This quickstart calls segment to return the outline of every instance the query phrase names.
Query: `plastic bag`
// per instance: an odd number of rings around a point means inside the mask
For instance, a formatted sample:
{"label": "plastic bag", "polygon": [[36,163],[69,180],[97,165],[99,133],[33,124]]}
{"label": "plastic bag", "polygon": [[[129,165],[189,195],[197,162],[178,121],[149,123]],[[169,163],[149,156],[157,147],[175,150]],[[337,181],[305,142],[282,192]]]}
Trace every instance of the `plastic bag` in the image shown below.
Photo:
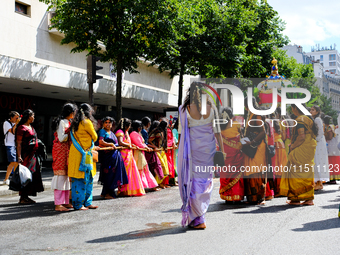
{"label": "plastic bag", "polygon": [[21,183],[19,173],[19,167],[17,167],[14,171],[14,172],[11,178],[9,186],[9,190],[16,191],[20,191],[21,189]]}
{"label": "plastic bag", "polygon": [[20,164],[19,167],[19,173],[21,184],[24,188],[29,182],[32,182],[32,174],[30,170],[26,167]]}

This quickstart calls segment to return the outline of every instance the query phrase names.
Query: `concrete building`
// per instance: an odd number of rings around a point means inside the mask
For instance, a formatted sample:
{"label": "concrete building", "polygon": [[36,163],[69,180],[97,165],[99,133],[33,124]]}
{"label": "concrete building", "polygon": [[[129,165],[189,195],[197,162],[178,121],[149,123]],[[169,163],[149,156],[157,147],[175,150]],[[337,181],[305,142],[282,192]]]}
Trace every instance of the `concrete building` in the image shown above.
{"label": "concrete building", "polygon": [[[60,113],[62,106],[68,99],[77,103],[88,102],[88,87],[86,73],[86,52],[80,53],[70,53],[74,45],[61,45],[62,34],[55,30],[48,30],[51,14],[46,11],[48,6],[36,0],[7,0],[1,1],[0,16],[0,32],[1,36],[0,45],[0,122],[6,119],[9,111],[15,110],[20,113],[27,108],[33,109],[36,114],[35,127],[38,133],[39,138],[43,140],[47,146],[48,150],[51,150],[53,134],[50,128],[53,117]],[[139,74],[133,74],[125,73],[122,87],[123,107],[123,116],[133,119],[139,119],[147,114],[153,119],[163,115],[165,109],[177,107],[178,95],[178,76],[171,80],[168,72],[161,73],[154,67],[148,67],[147,63],[139,62],[138,67]],[[97,110],[96,115],[97,119],[107,115],[115,117],[115,106],[116,84],[114,77],[110,72],[110,63],[100,63],[104,68],[98,72],[104,77],[94,85],[94,100]],[[191,76],[184,76],[185,89],[189,86]],[[4,148],[0,148],[0,162],[3,162],[4,154]]]}
{"label": "concrete building", "polygon": [[287,55],[290,57],[294,57],[297,61],[297,63],[306,64],[311,64],[312,62],[312,58],[304,52],[302,47],[298,45],[292,45],[290,44],[283,47],[281,48],[284,50],[286,50]]}
{"label": "concrete building", "polygon": [[319,61],[321,65],[323,65],[325,71],[327,71],[328,70],[330,74],[333,74],[337,76],[340,76],[340,57],[339,53],[336,49],[336,45],[332,46],[329,47],[331,48],[317,46],[316,48],[312,47],[312,51],[307,53],[307,55],[310,55],[313,61]]}

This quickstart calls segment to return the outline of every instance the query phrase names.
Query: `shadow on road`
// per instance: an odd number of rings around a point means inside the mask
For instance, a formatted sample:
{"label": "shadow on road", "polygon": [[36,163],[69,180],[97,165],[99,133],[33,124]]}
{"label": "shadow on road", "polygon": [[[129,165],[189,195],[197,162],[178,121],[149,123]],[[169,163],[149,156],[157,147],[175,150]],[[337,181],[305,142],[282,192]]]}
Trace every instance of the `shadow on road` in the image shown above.
{"label": "shadow on road", "polygon": [[[32,218],[51,216],[54,216],[59,214],[63,212],[58,212],[54,210],[54,205],[53,201],[49,202],[45,202],[28,205],[11,204],[0,205],[0,217],[1,221],[14,220]],[[73,210],[69,212],[66,213],[71,213]]]}
{"label": "shadow on road", "polygon": [[338,218],[332,218],[330,219],[312,222],[304,224],[302,228],[297,228],[292,230],[298,232],[303,231],[311,231],[324,230],[328,230],[338,228],[340,228],[340,219]]}
{"label": "shadow on road", "polygon": [[183,228],[177,225],[173,225],[176,223],[174,222],[163,222],[160,224],[155,223],[151,223],[145,224],[149,227],[147,229],[134,231],[119,235],[111,236],[87,241],[87,243],[102,243],[115,242],[132,240],[144,238],[149,238],[161,236],[178,234],[182,234],[189,230],[188,228]]}
{"label": "shadow on road", "polygon": [[301,206],[291,206],[287,204],[283,204],[285,205],[277,205],[269,206],[267,205],[263,206],[258,206],[260,205],[255,206],[256,209],[251,211],[233,212],[236,214],[254,214],[271,213],[276,213],[288,210],[291,209],[298,208]]}

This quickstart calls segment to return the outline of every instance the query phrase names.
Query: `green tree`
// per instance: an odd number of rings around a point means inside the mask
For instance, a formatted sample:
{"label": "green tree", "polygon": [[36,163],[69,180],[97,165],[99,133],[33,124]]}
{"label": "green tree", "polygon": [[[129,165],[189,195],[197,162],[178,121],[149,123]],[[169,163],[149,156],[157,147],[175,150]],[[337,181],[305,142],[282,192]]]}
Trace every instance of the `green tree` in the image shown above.
{"label": "green tree", "polygon": [[[55,10],[55,16],[52,21],[54,23],[52,27],[57,29],[65,35],[60,44],[66,44],[73,43],[76,45],[70,52],[81,52],[86,51],[90,54],[102,57],[102,61],[113,61],[117,75],[116,103],[118,120],[122,117],[122,100],[121,96],[122,74],[123,71],[136,72],[138,62],[141,57],[147,58],[147,54],[150,50],[150,38],[154,35],[161,35],[161,31],[168,26],[167,22],[175,11],[171,1],[149,0],[132,1],[128,0],[39,0],[51,5],[49,6]],[[102,50],[98,43],[103,43],[106,47]],[[168,20],[163,18],[168,16]]]}

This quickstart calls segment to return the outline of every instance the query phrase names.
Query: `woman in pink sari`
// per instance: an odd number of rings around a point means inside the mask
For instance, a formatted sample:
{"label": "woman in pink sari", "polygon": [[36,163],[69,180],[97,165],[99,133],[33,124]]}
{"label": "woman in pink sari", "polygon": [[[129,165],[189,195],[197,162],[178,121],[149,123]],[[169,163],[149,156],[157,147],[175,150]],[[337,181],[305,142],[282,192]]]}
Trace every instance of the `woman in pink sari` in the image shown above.
{"label": "woman in pink sari", "polygon": [[132,123],[132,128],[130,129],[130,133],[131,143],[137,147],[137,149],[133,150],[134,158],[136,162],[144,188],[145,189],[151,189],[155,191],[157,191],[161,189],[157,188],[158,185],[156,180],[153,176],[149,170],[148,164],[145,157],[144,152],[145,151],[154,151],[146,145],[143,138],[140,133],[140,132],[142,128],[142,122],[138,120],[134,120]]}
{"label": "woman in pink sari", "polygon": [[134,145],[131,145],[131,141],[128,132],[131,126],[131,120],[126,118],[122,118],[119,122],[115,130],[115,134],[118,140],[119,145],[127,148],[120,151],[124,162],[129,181],[129,184],[121,185],[118,189],[118,196],[140,196],[145,195],[145,191],[143,185],[136,162],[134,158],[132,150],[136,148]]}

